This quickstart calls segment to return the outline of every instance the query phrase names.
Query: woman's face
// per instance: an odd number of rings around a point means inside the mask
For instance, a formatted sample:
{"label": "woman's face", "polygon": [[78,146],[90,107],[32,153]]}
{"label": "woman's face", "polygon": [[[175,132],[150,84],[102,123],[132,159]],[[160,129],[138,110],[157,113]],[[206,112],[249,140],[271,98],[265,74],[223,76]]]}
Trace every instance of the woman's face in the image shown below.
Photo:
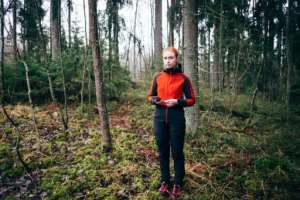
{"label": "woman's face", "polygon": [[163,55],[164,68],[171,68],[176,66],[177,62],[177,57],[176,57],[174,52],[170,51],[165,51],[164,50]]}

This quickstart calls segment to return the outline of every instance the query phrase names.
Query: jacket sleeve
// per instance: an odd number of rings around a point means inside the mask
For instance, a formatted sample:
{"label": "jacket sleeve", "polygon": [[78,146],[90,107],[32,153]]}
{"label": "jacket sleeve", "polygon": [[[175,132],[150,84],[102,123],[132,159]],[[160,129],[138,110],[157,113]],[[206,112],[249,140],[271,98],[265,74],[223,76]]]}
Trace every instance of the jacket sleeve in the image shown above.
{"label": "jacket sleeve", "polygon": [[186,98],[178,99],[178,105],[181,106],[185,107],[188,106],[193,106],[195,103],[195,93],[192,85],[191,82],[188,77],[186,77],[184,82],[183,89],[183,90],[185,97]]}
{"label": "jacket sleeve", "polygon": [[147,99],[148,102],[154,105],[158,105],[160,103],[157,103],[161,100],[160,99],[157,95],[157,79],[158,75],[156,75],[153,80],[150,88],[148,92]]}

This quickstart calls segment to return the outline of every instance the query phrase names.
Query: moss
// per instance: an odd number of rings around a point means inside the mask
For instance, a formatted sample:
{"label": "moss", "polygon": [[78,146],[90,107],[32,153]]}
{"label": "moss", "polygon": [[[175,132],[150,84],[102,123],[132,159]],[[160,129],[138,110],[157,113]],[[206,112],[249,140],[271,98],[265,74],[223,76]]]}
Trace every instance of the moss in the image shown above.
{"label": "moss", "polygon": [[[112,154],[103,154],[101,144],[102,139],[97,126],[99,117],[91,112],[89,116],[82,113],[85,108],[78,108],[77,111],[70,110],[70,128],[67,138],[56,122],[44,117],[48,114],[37,113],[37,117],[43,121],[44,125],[40,129],[48,128],[42,133],[42,151],[38,152],[34,147],[34,133],[29,131],[31,124],[25,120],[21,121],[25,128],[24,132],[28,137],[22,137],[23,154],[29,161],[33,161],[30,166],[37,172],[39,178],[36,190],[41,193],[45,192],[45,199],[146,199],[165,199],[157,191],[160,179],[159,162],[153,152],[157,152],[154,137],[152,133],[152,112],[154,108],[145,102],[146,92],[139,90],[126,94],[130,103],[126,102],[126,110],[113,117],[120,118],[124,115],[129,115],[129,120],[126,127],[112,127],[113,150]],[[193,135],[187,135],[185,149],[187,172],[197,165],[202,166],[194,170],[200,177],[187,173],[186,184],[182,199],[238,199],[244,197],[250,199],[298,199],[299,195],[298,188],[300,181],[298,166],[300,162],[298,149],[299,141],[296,124],[289,127],[284,126],[279,120],[281,116],[279,112],[280,108],[269,111],[275,116],[270,116],[266,114],[271,107],[261,108],[265,103],[258,101],[257,104],[260,111],[253,113],[246,121],[229,113],[230,99],[226,96],[216,96],[218,100],[216,105],[220,108],[218,112],[202,110],[199,121],[200,127],[197,133]],[[11,144],[0,138],[0,169],[1,177],[12,183],[23,175],[23,170],[16,160],[15,153]],[[248,105],[245,97],[239,97],[240,102],[233,103],[231,108],[241,112],[247,110]],[[209,99],[202,102],[204,110],[209,107]],[[150,150],[151,156],[141,153],[143,149]],[[23,194],[30,199],[30,192]],[[117,107],[115,103],[111,104],[113,110]],[[173,164],[170,171],[173,175]]]}
{"label": "moss", "polygon": [[17,200],[17,198],[13,196],[9,195],[11,196],[7,196],[3,199],[6,200]]}

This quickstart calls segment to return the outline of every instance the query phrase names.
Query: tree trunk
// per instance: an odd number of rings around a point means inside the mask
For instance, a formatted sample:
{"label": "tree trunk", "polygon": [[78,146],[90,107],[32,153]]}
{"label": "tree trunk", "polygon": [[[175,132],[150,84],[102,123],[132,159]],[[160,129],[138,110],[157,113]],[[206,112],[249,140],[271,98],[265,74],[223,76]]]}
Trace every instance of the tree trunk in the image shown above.
{"label": "tree trunk", "polygon": [[223,4],[222,0],[220,2],[220,17],[219,32],[218,50],[219,51],[218,56],[219,56],[218,61],[218,79],[219,87],[218,85],[219,91],[222,91],[223,87],[224,78],[223,77],[224,71],[223,67],[222,50],[222,45],[223,39],[222,41],[223,21]]}
{"label": "tree trunk", "polygon": [[17,18],[17,0],[13,0],[13,11],[12,9],[13,15],[13,28],[12,32],[13,48],[13,58],[16,63],[17,57],[17,36],[16,32]]}
{"label": "tree trunk", "polygon": [[67,102],[67,92],[65,80],[65,76],[64,67],[62,61],[62,52],[60,52],[60,66],[62,79],[62,83],[64,95],[64,116],[65,122],[64,126],[65,128],[65,132],[68,128],[68,117]]}
{"label": "tree trunk", "polygon": [[213,69],[213,65],[211,63],[211,39],[210,41],[211,34],[211,30],[208,26],[208,58],[207,62],[209,74],[208,75],[208,81],[211,89],[213,84],[212,82],[212,78],[213,74],[212,73]]}
{"label": "tree trunk", "polygon": [[263,68],[262,75],[263,91],[262,89],[264,100],[266,100],[267,94],[267,76],[266,78],[267,73],[266,72],[269,66],[268,65],[268,39],[269,27],[268,23],[269,19],[268,9],[266,7],[264,11],[263,24],[263,60]]}
{"label": "tree trunk", "polygon": [[109,126],[109,120],[103,90],[104,89],[103,74],[100,57],[100,52],[98,40],[97,15],[97,0],[88,0],[89,12],[89,23],[90,43],[92,47],[93,61],[93,65],[95,81],[96,95],[97,106],[99,114],[101,126],[101,130],[103,138],[103,150],[106,152],[110,152],[112,148],[112,144]]}
{"label": "tree trunk", "polygon": [[4,78],[3,74],[4,72],[4,38],[4,5],[3,0],[0,0],[0,101],[1,105],[3,104],[4,96],[4,86],[3,88],[4,80],[3,82]]}
{"label": "tree trunk", "polygon": [[214,63],[212,64],[211,76],[210,81],[211,79],[211,87],[212,91],[214,91],[218,90],[219,84],[219,67],[220,61],[219,40],[219,36],[218,34],[220,30],[220,20],[217,15],[215,18],[214,31],[214,54],[213,52],[214,60],[213,58]]}
{"label": "tree trunk", "polygon": [[[149,2],[150,6],[149,4],[151,11],[151,33],[150,31],[151,37],[151,41],[154,41],[154,26],[155,28],[154,21],[154,0],[150,0]],[[151,65],[151,71],[153,70],[155,66],[154,63],[155,65],[154,60],[154,42],[151,42],[150,57],[151,61],[149,62],[151,62],[150,67]]]}
{"label": "tree trunk", "polygon": [[[197,69],[198,61],[198,46],[197,48],[198,29],[196,16],[197,8],[196,4],[196,0],[184,0],[184,10],[183,14],[184,18],[183,17],[184,27],[184,60],[185,72],[190,78],[193,85],[196,93],[196,97],[198,97],[197,92],[198,94],[198,73]],[[197,101],[193,108],[186,108],[187,128],[187,132],[194,134],[197,130],[199,115],[199,105]]]}
{"label": "tree trunk", "polygon": [[109,70],[108,79],[106,80],[110,81],[112,80],[112,76],[113,56],[113,39],[112,35],[113,23],[113,13],[112,15],[113,0],[107,0],[107,4],[106,4],[108,16],[108,64]]}
{"label": "tree trunk", "polygon": [[61,49],[60,36],[61,28],[60,30],[61,24],[60,10],[61,6],[61,0],[51,0],[50,11],[50,26],[51,42],[52,60],[54,61],[58,61],[60,57]]}
{"label": "tree trunk", "polygon": [[287,5],[288,3],[286,22],[286,48],[287,66],[286,85],[286,105],[287,121],[289,121],[289,112],[290,102],[291,84],[291,71],[292,67],[291,56],[291,46],[290,29],[291,23],[290,25],[291,7],[291,0],[288,0]]}
{"label": "tree trunk", "polygon": [[274,53],[274,48],[275,28],[276,28],[274,23],[273,12],[273,5],[276,3],[273,1],[268,1],[268,7],[267,7],[269,14],[265,14],[269,17],[267,17],[268,23],[267,45],[267,64],[266,73],[267,71],[266,77],[268,97],[270,101],[276,100],[277,97],[276,92],[278,87],[276,85],[274,88],[274,80],[275,76],[277,80],[278,77],[276,77],[276,66],[274,66],[273,58],[274,59],[275,58]]}
{"label": "tree trunk", "polygon": [[156,68],[159,72],[162,68],[162,0],[155,0],[155,21],[154,40],[154,60],[156,67]]}
{"label": "tree trunk", "polygon": [[136,0],[136,4],[135,15],[134,19],[133,32],[133,72],[134,76],[133,76],[136,80],[137,76],[137,71],[136,67],[137,69],[136,62],[136,24],[137,18],[138,4],[139,0]]}
{"label": "tree trunk", "polygon": [[[81,107],[83,106],[84,98],[84,89],[85,77],[87,76],[85,76],[87,68],[87,51],[88,47],[87,34],[86,21],[85,0],[83,0],[83,5],[84,21],[84,26],[85,36],[84,34],[85,39],[84,54],[83,69],[81,85],[81,90],[80,94],[81,98]],[[88,78],[90,78],[89,75]]]}
{"label": "tree trunk", "polygon": [[114,58],[113,57],[114,63],[118,66],[120,66],[119,57],[119,41],[118,39],[120,27],[119,29],[119,9],[118,5],[116,1],[114,1],[113,4],[113,42]]}
{"label": "tree trunk", "polygon": [[128,40],[128,46],[126,52],[126,59],[125,64],[126,70],[130,72],[130,68],[129,55],[130,51],[131,39],[132,38],[131,33],[128,38],[129,42]]}
{"label": "tree trunk", "polygon": [[62,59],[61,38],[61,0],[51,0],[50,19],[51,36],[52,52],[52,60],[60,64],[61,73],[62,79],[62,83],[64,94],[64,122],[64,130],[66,131],[68,128],[68,122],[67,101],[66,86],[65,81],[64,68],[62,63]]}
{"label": "tree trunk", "polygon": [[72,0],[68,0],[67,2],[68,12],[68,36],[69,40],[68,38],[69,42],[68,40],[69,44],[69,48],[71,48],[71,20],[72,4]]}
{"label": "tree trunk", "polygon": [[66,131],[68,128],[68,122],[67,101],[66,86],[65,81],[64,68],[62,63],[62,59],[61,38],[61,0],[51,0],[50,19],[51,36],[52,52],[52,60],[60,64],[61,73],[62,79],[62,83],[64,94],[64,122],[64,130]]}
{"label": "tree trunk", "polygon": [[32,101],[31,92],[30,80],[29,75],[29,69],[27,63],[24,61],[22,61],[23,64],[25,69],[25,73],[27,86],[28,94],[28,98],[30,106],[31,106],[32,118],[34,124],[34,128],[37,135],[37,146],[38,150],[42,150],[39,148],[41,148],[40,143],[40,135],[38,129],[37,121],[35,115],[35,109],[34,105]]}
{"label": "tree trunk", "polygon": [[281,49],[282,47],[282,43],[281,45],[282,39],[281,41],[282,36],[281,35],[282,31],[281,30],[283,29],[279,29],[277,32],[277,59],[276,64],[277,62],[276,69],[277,73],[276,73],[278,77],[278,82],[276,83],[278,87],[277,90],[278,94],[277,95],[279,99],[277,100],[281,100],[280,96],[282,93],[283,92],[282,89],[281,69],[282,69],[281,63],[282,53]]}
{"label": "tree trunk", "polygon": [[282,28],[278,34],[278,40],[280,40],[280,42],[278,42],[278,63],[280,71],[279,74],[280,79],[279,83],[280,87],[280,93],[281,101],[284,102],[284,85],[285,85],[284,80],[284,70],[283,59],[283,55],[282,48],[284,44],[283,42],[283,38],[284,34],[283,35],[284,28]]}
{"label": "tree trunk", "polygon": [[169,9],[168,10],[168,17],[169,27],[168,42],[168,46],[174,46],[174,37],[175,21],[175,0],[171,0],[171,4]]}

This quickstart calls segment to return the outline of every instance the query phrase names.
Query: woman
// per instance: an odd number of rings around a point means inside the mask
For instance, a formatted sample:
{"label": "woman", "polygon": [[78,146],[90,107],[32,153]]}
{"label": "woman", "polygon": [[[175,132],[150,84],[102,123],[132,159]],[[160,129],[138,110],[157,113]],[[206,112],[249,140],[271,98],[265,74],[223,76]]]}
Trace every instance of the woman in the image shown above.
{"label": "woman", "polygon": [[[176,48],[170,47],[163,50],[163,57],[164,69],[156,75],[153,81],[147,97],[148,101],[156,106],[154,117],[154,131],[159,153],[161,180],[161,185],[158,191],[164,195],[171,195],[172,198],[176,198],[180,196],[183,184],[183,179],[185,174],[184,163],[184,155],[183,151],[185,131],[185,119],[183,107],[195,105],[195,94],[191,82],[188,78],[182,71],[181,66],[178,61],[178,52]],[[175,174],[172,192],[169,192],[170,180],[170,172],[169,165],[170,149],[171,147],[172,157],[174,161],[174,168]]]}

